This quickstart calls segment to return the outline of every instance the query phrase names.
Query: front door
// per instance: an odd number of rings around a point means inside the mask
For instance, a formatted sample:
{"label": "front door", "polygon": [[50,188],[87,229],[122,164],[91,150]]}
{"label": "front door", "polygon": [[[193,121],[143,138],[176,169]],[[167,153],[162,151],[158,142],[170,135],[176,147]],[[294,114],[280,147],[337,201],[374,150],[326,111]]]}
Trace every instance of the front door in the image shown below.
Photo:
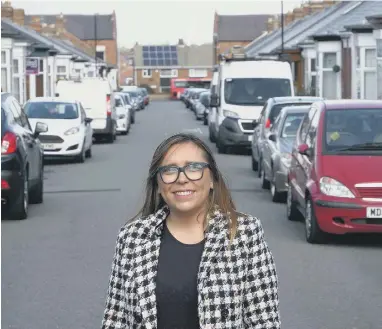
{"label": "front door", "polygon": [[171,78],[162,78],[161,76],[160,81],[160,85],[161,93],[170,93],[171,85]]}

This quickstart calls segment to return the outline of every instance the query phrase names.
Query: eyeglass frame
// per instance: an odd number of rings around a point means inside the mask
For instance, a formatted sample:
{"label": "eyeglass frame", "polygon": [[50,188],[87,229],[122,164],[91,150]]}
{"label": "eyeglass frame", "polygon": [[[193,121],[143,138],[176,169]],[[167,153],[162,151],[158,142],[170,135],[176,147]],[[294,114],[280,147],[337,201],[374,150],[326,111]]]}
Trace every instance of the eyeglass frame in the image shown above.
{"label": "eyeglass frame", "polygon": [[[161,179],[164,184],[172,184],[176,182],[179,179],[180,173],[183,173],[188,180],[193,181],[198,181],[202,179],[204,175],[204,169],[207,168],[211,168],[210,164],[205,162],[192,162],[182,167],[171,165],[162,166],[158,167],[156,171],[153,174],[153,176],[159,174],[159,175]],[[197,164],[203,166],[201,171],[202,173],[200,178],[196,179],[190,179],[187,175],[185,170],[188,166],[192,165],[193,165]],[[162,175],[161,171],[167,168],[176,168],[177,170],[177,176],[175,180],[169,183],[166,183],[163,178]]]}

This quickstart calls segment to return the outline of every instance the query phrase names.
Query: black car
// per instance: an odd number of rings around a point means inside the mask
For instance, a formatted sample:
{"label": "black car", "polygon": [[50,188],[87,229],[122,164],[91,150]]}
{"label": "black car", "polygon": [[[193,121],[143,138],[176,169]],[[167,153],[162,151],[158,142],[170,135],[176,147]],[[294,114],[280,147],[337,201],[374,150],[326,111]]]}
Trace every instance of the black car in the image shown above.
{"label": "black car", "polygon": [[43,150],[38,137],[40,133],[49,131],[45,123],[37,122],[34,131],[30,125],[28,119],[17,100],[10,93],[1,93],[1,148],[2,152],[1,157],[1,177],[2,207],[4,206],[9,218],[17,220],[26,219],[28,215],[28,205],[42,203],[43,201]]}

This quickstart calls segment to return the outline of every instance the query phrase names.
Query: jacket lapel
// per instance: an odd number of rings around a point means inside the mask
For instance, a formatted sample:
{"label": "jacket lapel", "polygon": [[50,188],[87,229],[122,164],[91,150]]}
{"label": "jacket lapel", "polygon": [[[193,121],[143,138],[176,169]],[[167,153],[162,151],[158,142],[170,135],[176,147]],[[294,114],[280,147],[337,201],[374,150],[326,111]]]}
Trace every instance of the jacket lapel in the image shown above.
{"label": "jacket lapel", "polygon": [[157,316],[156,293],[156,280],[160,248],[163,223],[169,213],[167,207],[164,207],[146,219],[146,224],[142,227],[140,243],[136,247],[135,253],[139,253],[140,258],[135,260],[136,264],[136,271],[137,289],[138,301],[142,317],[142,323],[146,329],[157,329]]}
{"label": "jacket lapel", "polygon": [[209,274],[212,267],[217,261],[218,263],[219,256],[223,250],[223,249],[228,248],[229,240],[229,235],[228,222],[221,212],[217,209],[210,216],[208,222],[208,226],[205,237],[205,244],[199,268],[198,279],[198,292],[202,291],[203,284],[206,279],[209,278]]}

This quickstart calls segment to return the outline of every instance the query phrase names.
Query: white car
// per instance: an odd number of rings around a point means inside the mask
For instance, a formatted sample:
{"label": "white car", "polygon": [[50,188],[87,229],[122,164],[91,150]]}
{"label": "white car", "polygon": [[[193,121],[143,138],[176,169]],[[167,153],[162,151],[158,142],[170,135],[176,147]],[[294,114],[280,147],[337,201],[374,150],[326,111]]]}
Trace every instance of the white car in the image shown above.
{"label": "white car", "polygon": [[115,106],[117,114],[117,132],[121,133],[123,135],[127,135],[130,129],[131,125],[131,117],[130,105],[126,104],[124,100],[123,96],[118,93],[115,93],[114,97],[115,101]]}
{"label": "white car", "polygon": [[74,158],[79,162],[84,162],[86,157],[92,157],[92,147],[93,131],[91,125],[92,119],[87,117],[84,109],[81,103],[74,100],[59,98],[53,98],[37,97],[28,101],[24,107],[24,111],[28,117],[33,129],[37,122],[42,122],[48,125],[48,131],[39,135],[44,151],[44,157],[49,158]]}

